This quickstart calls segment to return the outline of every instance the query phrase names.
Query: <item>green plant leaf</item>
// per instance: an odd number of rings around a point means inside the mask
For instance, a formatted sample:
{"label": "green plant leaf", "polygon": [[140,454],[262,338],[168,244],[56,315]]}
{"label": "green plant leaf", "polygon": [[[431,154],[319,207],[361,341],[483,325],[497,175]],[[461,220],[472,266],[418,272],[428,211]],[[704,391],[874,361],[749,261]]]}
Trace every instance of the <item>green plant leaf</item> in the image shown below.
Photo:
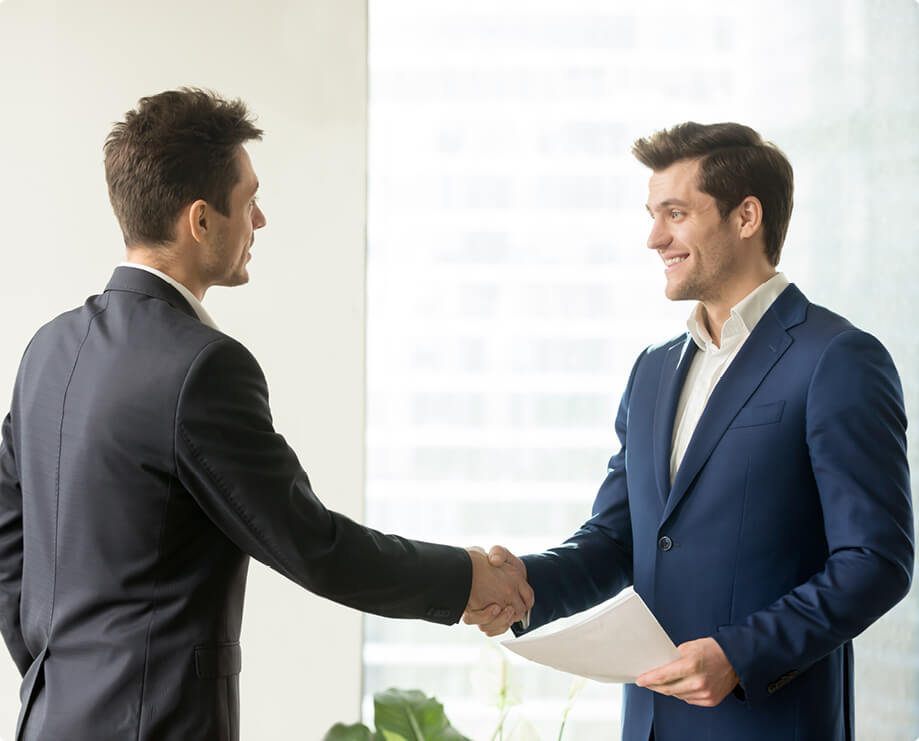
{"label": "green plant leaf", "polygon": [[330,729],[323,738],[323,741],[375,741],[376,737],[367,726],[360,723],[349,725],[345,725],[341,723],[337,723]]}
{"label": "green plant leaf", "polygon": [[399,734],[384,730],[382,731],[383,737],[383,741],[407,741],[404,737]]}
{"label": "green plant leaf", "polygon": [[472,741],[456,730],[449,722],[443,710],[443,705],[434,698],[430,698],[416,690],[401,690],[393,688],[374,695],[376,731],[386,741]]}

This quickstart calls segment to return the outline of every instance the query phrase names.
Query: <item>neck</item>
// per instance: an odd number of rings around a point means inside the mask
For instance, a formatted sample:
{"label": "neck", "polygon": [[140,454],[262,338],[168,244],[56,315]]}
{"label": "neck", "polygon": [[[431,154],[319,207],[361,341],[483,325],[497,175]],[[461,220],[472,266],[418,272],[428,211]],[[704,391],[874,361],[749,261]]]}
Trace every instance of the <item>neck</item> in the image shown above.
{"label": "neck", "polygon": [[176,257],[179,252],[168,245],[154,247],[142,246],[127,247],[125,260],[156,269],[186,287],[199,301],[203,301],[207,286],[202,284],[197,278],[195,269]]}
{"label": "neck", "polygon": [[722,328],[731,315],[731,310],[758,287],[769,280],[777,274],[775,268],[770,266],[768,270],[759,273],[747,280],[734,282],[730,285],[730,290],[716,300],[701,300],[701,318],[714,344],[720,348]]}

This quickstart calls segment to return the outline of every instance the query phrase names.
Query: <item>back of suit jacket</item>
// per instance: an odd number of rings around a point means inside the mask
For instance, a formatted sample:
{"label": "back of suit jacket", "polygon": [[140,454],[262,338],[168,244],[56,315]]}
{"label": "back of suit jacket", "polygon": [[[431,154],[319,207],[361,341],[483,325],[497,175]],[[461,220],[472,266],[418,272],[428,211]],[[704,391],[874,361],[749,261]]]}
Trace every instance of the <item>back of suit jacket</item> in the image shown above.
{"label": "back of suit jacket", "polygon": [[141,270],[118,268],[105,293],[49,323],[37,333],[23,357],[0,451],[0,629],[23,676],[21,737],[53,739],[234,739],[238,737],[239,634],[249,554],[313,591],[354,607],[395,617],[418,617],[445,623],[456,622],[467,599],[472,572],[464,551],[378,534],[322,507],[294,454],[272,427],[265,381],[254,359],[239,343],[198,321],[190,307],[170,285]]}
{"label": "back of suit jacket", "polygon": [[907,593],[913,564],[912,514],[902,394],[894,364],[879,342],[838,316],[810,303],[793,284],[769,308],[713,391],[671,486],[669,464],[677,403],[695,347],[688,335],[648,349],[636,361],[615,422],[622,449],[609,461],[608,474],[595,500],[592,518],[561,548],[524,558],[536,597],[530,627],[585,609],[632,582],[675,643],[714,636],[741,680],[739,689],[714,708],[700,707],[632,685],[626,686],[623,739],[646,741],[653,721],[657,741],[690,738],[694,741],[804,739],[851,741],[853,693],[852,639]]}

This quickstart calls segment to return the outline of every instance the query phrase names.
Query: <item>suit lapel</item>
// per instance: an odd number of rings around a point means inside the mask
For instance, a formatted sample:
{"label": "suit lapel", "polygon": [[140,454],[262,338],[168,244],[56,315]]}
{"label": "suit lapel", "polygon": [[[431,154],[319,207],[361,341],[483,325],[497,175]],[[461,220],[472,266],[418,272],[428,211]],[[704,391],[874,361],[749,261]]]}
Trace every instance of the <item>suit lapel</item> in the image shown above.
{"label": "suit lapel", "polygon": [[734,418],[776,363],[793,342],[786,328],[803,321],[806,311],[806,299],[794,285],[790,285],[764,314],[715,388],[696,427],[684,457],[674,479],[662,518],[662,523],[672,513],[686,493]]}
{"label": "suit lapel", "polygon": [[670,462],[675,416],[680,396],[696,347],[688,332],[683,343],[673,345],[668,351],[663,364],[656,401],[654,419],[653,458],[659,495],[662,505],[666,504],[670,488]]}

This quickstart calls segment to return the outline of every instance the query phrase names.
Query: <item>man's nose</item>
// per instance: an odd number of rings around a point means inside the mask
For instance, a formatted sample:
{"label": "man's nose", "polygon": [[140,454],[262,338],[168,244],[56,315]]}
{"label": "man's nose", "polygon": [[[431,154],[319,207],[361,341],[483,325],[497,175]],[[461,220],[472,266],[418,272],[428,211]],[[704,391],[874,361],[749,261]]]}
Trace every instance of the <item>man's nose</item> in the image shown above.
{"label": "man's nose", "polygon": [[662,249],[668,246],[671,240],[669,232],[664,225],[662,219],[655,219],[647,240],[647,247],[651,249],[658,250]]}
{"label": "man's nose", "polygon": [[261,228],[265,226],[267,222],[265,215],[261,208],[256,204],[254,210],[252,219],[253,229],[257,229]]}

